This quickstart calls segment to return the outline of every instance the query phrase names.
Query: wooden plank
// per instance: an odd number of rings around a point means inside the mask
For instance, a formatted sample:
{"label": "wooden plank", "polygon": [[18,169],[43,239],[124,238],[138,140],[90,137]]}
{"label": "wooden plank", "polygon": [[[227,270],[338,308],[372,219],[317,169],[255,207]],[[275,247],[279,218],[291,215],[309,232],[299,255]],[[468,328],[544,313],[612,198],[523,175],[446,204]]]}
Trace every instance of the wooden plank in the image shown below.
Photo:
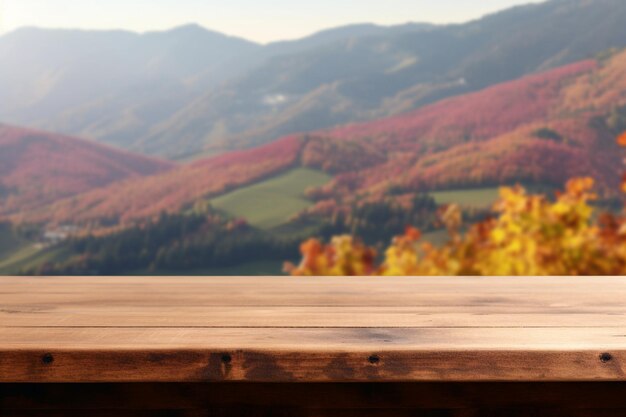
{"label": "wooden plank", "polygon": [[[372,364],[369,359],[374,354],[367,352],[321,352],[245,351],[221,352],[217,351],[153,350],[144,349],[139,351],[43,351],[37,350],[0,353],[0,382],[79,382],[83,383],[104,382],[220,382],[227,381],[288,383],[293,382],[348,382],[485,381],[579,381],[625,381],[624,366],[626,351],[611,353],[615,364],[600,363],[598,351],[557,352],[553,351],[468,351],[420,352],[377,351],[378,363]],[[44,362],[46,357],[53,357],[56,364],[51,366]],[[226,353],[233,358],[232,362],[224,363],[222,358]]]}
{"label": "wooden plank", "polygon": [[604,327],[576,328],[93,328],[89,327],[67,328],[0,328],[0,351],[37,348],[88,350],[117,349],[132,350],[151,349],[252,349],[292,351],[367,351],[379,349],[389,349],[407,351],[473,350],[511,350],[515,351],[544,350],[565,351],[588,350],[625,349],[626,339],[626,328]]}
{"label": "wooden plank", "polygon": [[567,308],[513,307],[505,312],[503,308],[490,306],[379,307],[374,310],[370,307],[265,307],[243,306],[239,307],[207,306],[188,307],[184,306],[117,306],[113,308],[102,306],[31,305],[0,310],[0,327],[200,327],[341,327],[345,328],[364,327],[389,327],[393,328],[422,327],[438,328],[465,327],[593,327],[601,323],[603,327],[626,327],[626,313],[617,308],[601,308],[587,307]]}
{"label": "wooden plank", "polygon": [[465,381],[625,381],[626,356],[626,280],[619,277],[589,278],[240,278],[0,278],[0,382],[161,382],[248,381],[256,382]]}
{"label": "wooden plank", "polygon": [[14,306],[44,305],[107,306],[224,306],[373,306],[379,307],[420,306],[488,306],[501,307],[505,310],[517,307],[572,308],[587,306],[602,309],[623,308],[626,295],[626,280],[619,277],[591,278],[570,277],[564,278],[382,278],[294,278],[290,277],[224,278],[158,277],[122,278],[118,277],[26,278],[0,278],[0,307],[10,310]]}

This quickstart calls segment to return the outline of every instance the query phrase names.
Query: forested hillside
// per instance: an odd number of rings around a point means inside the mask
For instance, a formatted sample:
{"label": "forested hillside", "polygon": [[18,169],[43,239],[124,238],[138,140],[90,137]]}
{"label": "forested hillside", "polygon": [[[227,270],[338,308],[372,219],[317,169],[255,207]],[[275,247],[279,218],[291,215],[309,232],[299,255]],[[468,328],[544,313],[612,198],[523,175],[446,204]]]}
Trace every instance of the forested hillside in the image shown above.
{"label": "forested hillside", "polygon": [[468,23],[371,36],[358,36],[297,53],[274,57],[255,69],[219,88],[209,91],[200,99],[159,124],[137,144],[138,150],[160,155],[189,157],[203,152],[214,153],[262,144],[283,135],[334,126],[350,122],[375,119],[405,112],[447,97],[475,91],[529,74],[590,58],[610,48],[626,46],[626,2],[619,0],[553,0],[517,7]]}
{"label": "forested hillside", "polygon": [[21,213],[44,206],[66,197],[72,196],[122,180],[144,177],[167,171],[175,165],[169,162],[130,153],[92,142],[66,136],[29,129],[0,125],[0,215],[13,215],[20,217]]}
{"label": "forested hillside", "polygon": [[449,99],[397,117],[286,137],[259,148],[235,152],[185,165],[161,175],[119,183],[25,214],[29,221],[92,223],[105,218],[107,223],[124,223],[138,219],[156,216],[163,211],[174,213],[205,200],[297,167],[315,168],[331,174],[334,178],[325,185],[307,191],[308,197],[318,202],[312,212],[326,213],[364,201],[374,202],[389,198],[402,202],[419,193],[444,189],[481,187],[519,182],[560,187],[567,178],[582,175],[591,175],[598,179],[601,189],[614,189],[621,162],[621,155],[613,140],[616,131],[623,127],[626,98],[626,52],[620,52],[599,61],[584,61],[489,88],[479,92]]}

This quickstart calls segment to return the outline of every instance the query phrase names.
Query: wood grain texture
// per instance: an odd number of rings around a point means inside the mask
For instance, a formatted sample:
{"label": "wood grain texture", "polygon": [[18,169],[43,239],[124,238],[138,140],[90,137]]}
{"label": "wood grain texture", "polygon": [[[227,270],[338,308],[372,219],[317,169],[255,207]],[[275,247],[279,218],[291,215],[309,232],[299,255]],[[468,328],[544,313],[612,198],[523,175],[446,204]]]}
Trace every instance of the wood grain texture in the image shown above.
{"label": "wood grain texture", "polygon": [[626,381],[626,277],[570,278],[281,278],[99,277],[50,278],[0,277],[0,382],[336,382],[501,381]]}

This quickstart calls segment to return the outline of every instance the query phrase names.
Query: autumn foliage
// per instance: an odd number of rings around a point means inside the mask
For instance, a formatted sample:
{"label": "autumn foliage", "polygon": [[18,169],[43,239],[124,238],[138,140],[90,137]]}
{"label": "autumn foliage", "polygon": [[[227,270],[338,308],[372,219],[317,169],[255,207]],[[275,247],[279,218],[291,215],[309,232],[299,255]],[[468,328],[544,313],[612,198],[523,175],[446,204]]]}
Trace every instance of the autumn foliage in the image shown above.
{"label": "autumn foliage", "polygon": [[[331,201],[347,206],[356,200],[382,198],[388,188],[403,189],[408,193],[435,190],[474,187],[489,184],[537,183],[554,185],[563,184],[570,178],[591,176],[596,180],[597,192],[604,194],[616,190],[617,183],[615,173],[620,167],[621,161],[612,140],[626,118],[618,111],[624,103],[623,93],[626,89],[626,52],[621,52],[605,62],[584,61],[496,85],[477,92],[450,98],[405,114],[374,121],[338,127],[318,134],[325,135],[327,142],[340,143],[358,157],[352,157],[350,170],[330,170],[336,174],[331,182],[312,193],[320,204],[320,212]],[[330,163],[338,152],[317,159]],[[378,160],[365,155],[385,155],[384,159]],[[353,143],[367,145],[358,149]],[[550,138],[540,133],[550,131]],[[608,119],[616,119],[617,123],[610,123]],[[608,116],[617,111],[616,118]]]}
{"label": "autumn foliage", "polygon": [[552,203],[543,195],[528,195],[522,187],[502,188],[500,201],[494,207],[498,217],[473,225],[465,234],[460,232],[461,216],[457,206],[449,206],[442,215],[448,228],[451,240],[441,248],[426,242],[420,243],[420,232],[410,227],[405,234],[394,239],[392,245],[385,251],[382,263],[376,264],[377,252],[351,236],[334,237],[329,245],[325,245],[315,239],[305,242],[301,248],[303,259],[299,266],[289,266],[287,271],[294,275],[542,275],[620,275],[626,273],[626,219],[604,215],[597,221],[592,221],[594,209],[588,203],[595,196],[590,192],[594,181],[589,178],[570,180],[565,191]]}
{"label": "autumn foliage", "polygon": [[[564,192],[558,193],[554,202],[542,195],[529,195],[521,186],[502,188],[500,199],[494,206],[494,217],[471,226],[466,233],[461,233],[462,217],[458,206],[448,206],[441,211],[441,219],[448,229],[450,240],[442,247],[420,242],[420,232],[409,227],[405,234],[395,238],[378,265],[376,251],[362,244],[359,240],[349,236],[335,237],[327,246],[314,239],[304,243],[301,248],[303,259],[299,267],[288,265],[288,272],[294,275],[483,275],[491,276],[514,275],[626,275],[626,217],[607,214],[596,216],[590,202],[596,198],[593,192],[594,180],[590,178],[579,178],[568,182]],[[626,146],[626,135],[621,135],[617,142]],[[621,188],[626,192],[626,176]]]}
{"label": "autumn foliage", "polygon": [[[402,114],[367,122],[361,122],[313,132],[289,135],[264,146],[211,157],[145,176],[133,176],[109,183],[91,185],[86,192],[68,192],[49,199],[34,199],[38,204],[21,205],[15,200],[11,210],[0,210],[16,223],[74,224],[91,228],[113,224],[124,227],[156,217],[162,212],[175,213],[193,207],[196,203],[263,180],[295,167],[308,167],[325,171],[334,177],[324,186],[306,192],[315,204],[308,215],[324,216],[328,212],[344,212],[356,205],[406,199],[424,191],[452,189],[519,182],[558,185],[570,178],[590,176],[596,180],[598,193],[604,197],[618,189],[616,173],[622,165],[613,137],[626,128],[626,50],[602,61],[587,60],[492,86],[476,92],[446,99]],[[0,184],[0,197],[15,193],[12,184]],[[38,197],[43,191],[35,188],[32,194]],[[84,177],[81,172],[73,178],[80,180]]]}
{"label": "autumn foliage", "polygon": [[105,219],[125,226],[141,220],[156,218],[163,212],[174,214],[192,206],[197,202],[229,191],[239,186],[255,182],[293,166],[302,146],[301,141],[295,137],[286,138],[258,148],[234,152],[178,166],[163,173],[145,177],[116,182],[108,186],[94,189],[79,196],[58,201],[46,209],[24,212],[20,218],[14,217],[14,220],[27,222],[87,224]]}
{"label": "autumn foliage", "polygon": [[14,215],[69,197],[120,181],[144,179],[148,176],[168,172],[176,164],[119,150],[90,141],[31,129],[0,125],[0,217],[4,215]]}
{"label": "autumn foliage", "polygon": [[17,138],[0,131],[0,216],[15,223],[72,224],[90,230],[128,227],[157,217],[163,212],[172,214],[187,210],[202,202],[297,167],[308,167],[325,171],[333,177],[326,185],[306,191],[306,196],[316,203],[302,215],[325,218],[330,213],[349,213],[353,207],[386,203],[403,204],[417,194],[433,190],[457,189],[517,183],[557,186],[570,178],[589,176],[596,180],[596,191],[601,197],[613,198],[618,187],[621,157],[613,140],[617,133],[626,130],[626,50],[601,61],[587,60],[489,87],[476,92],[446,99],[404,114],[307,133],[290,135],[266,145],[176,165],[99,148],[90,143],[33,139],[31,134]]}

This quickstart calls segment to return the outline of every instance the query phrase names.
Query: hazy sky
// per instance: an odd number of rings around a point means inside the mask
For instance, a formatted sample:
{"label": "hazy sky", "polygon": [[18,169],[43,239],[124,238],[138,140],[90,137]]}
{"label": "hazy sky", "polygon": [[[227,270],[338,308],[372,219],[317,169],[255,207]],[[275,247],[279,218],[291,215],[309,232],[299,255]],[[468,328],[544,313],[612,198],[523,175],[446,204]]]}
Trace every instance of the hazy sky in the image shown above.
{"label": "hazy sky", "polygon": [[123,28],[137,31],[158,30],[194,22],[211,29],[261,42],[300,37],[321,29],[355,22],[373,22],[381,24],[391,24],[418,21],[443,23],[466,21],[482,15],[518,4],[528,3],[532,0],[297,0],[0,0],[0,32],[6,32],[22,26],[107,29],[114,28]]}

